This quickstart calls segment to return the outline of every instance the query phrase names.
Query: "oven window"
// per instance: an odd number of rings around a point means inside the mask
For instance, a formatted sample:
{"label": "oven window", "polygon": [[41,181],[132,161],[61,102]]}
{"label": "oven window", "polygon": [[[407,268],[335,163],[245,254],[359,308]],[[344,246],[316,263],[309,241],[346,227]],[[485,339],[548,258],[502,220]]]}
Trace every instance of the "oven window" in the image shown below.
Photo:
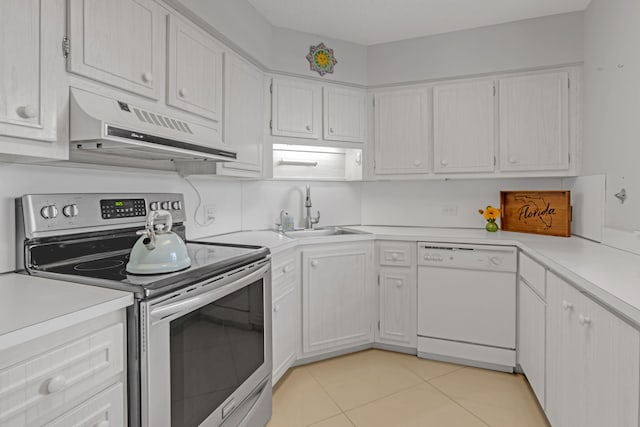
{"label": "oven window", "polygon": [[242,383],[264,363],[265,342],[263,280],[260,280],[227,296],[171,322],[170,329],[171,391],[171,427],[184,427],[198,426],[230,396]]}

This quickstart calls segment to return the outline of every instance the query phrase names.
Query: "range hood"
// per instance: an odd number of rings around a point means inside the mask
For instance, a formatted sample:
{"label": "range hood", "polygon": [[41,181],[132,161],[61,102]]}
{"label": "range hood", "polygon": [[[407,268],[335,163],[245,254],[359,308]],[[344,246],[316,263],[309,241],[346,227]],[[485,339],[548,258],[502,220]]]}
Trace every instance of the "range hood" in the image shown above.
{"label": "range hood", "polygon": [[150,161],[190,161],[197,160],[220,161],[231,161],[236,159],[236,153],[227,149],[222,144],[218,129],[183,120],[136,105],[98,94],[75,88],[70,88],[70,158],[89,154],[112,159],[123,158]]}

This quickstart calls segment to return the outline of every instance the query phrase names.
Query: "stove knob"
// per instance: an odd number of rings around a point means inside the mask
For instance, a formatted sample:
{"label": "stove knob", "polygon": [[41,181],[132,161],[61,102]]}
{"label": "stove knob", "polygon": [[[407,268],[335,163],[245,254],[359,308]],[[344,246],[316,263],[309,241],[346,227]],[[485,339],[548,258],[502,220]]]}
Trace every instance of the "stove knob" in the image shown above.
{"label": "stove knob", "polygon": [[73,204],[71,205],[67,205],[63,207],[63,215],[66,217],[74,217],[78,216],[79,212],[77,205]]}
{"label": "stove knob", "polygon": [[181,202],[179,201],[175,201],[171,203],[171,206],[173,210],[180,210],[182,209]]}
{"label": "stove knob", "polygon": [[168,201],[165,201],[161,202],[161,208],[162,210],[166,210],[170,209],[170,202]]}
{"label": "stove knob", "polygon": [[159,203],[156,201],[154,201],[150,203],[149,208],[150,210],[154,211],[159,209]]}
{"label": "stove knob", "polygon": [[42,217],[46,219],[51,219],[56,218],[58,214],[58,210],[55,205],[50,205],[42,208],[40,212]]}

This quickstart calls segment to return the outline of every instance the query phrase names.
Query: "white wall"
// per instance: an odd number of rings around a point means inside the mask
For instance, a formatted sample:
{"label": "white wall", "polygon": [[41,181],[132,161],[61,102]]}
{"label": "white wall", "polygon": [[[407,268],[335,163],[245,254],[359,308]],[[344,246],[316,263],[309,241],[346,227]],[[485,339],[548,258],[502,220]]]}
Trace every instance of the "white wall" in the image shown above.
{"label": "white wall", "polygon": [[[288,181],[257,181],[243,183],[242,210],[242,226],[244,230],[255,230],[273,228],[275,223],[279,219],[281,209],[287,210],[294,218],[296,228],[303,227],[306,212],[304,206],[306,182]],[[312,215],[316,216],[318,209],[321,213],[321,218],[319,226],[342,225],[353,225],[361,223],[361,182],[348,183],[342,182],[311,182]]]}
{"label": "white wall", "polygon": [[[215,180],[208,178],[196,178],[190,179],[200,191],[207,204],[214,205],[217,211],[216,221],[206,227],[198,227],[193,217],[197,204],[196,193],[186,182],[175,174],[125,171],[110,171],[98,169],[68,168],[62,167],[0,163],[0,232],[4,238],[0,240],[0,272],[12,271],[15,267],[15,223],[14,198],[29,193],[62,193],[139,192],[175,192],[184,193],[187,216],[187,233],[189,238],[193,238],[239,230],[241,226],[241,186],[239,182]],[[203,218],[198,221],[204,224]]]}
{"label": "white wall", "polygon": [[[464,180],[436,181],[367,182],[362,184],[362,224],[369,225],[430,226],[435,227],[467,227],[471,228],[484,227],[485,221],[477,211],[489,205],[500,207],[499,192],[503,190],[557,190],[562,189],[561,179],[546,179]],[[456,215],[445,215],[442,210],[454,208],[458,211]]]}
{"label": "white wall", "polygon": [[575,12],[532,19],[485,27],[371,46],[368,49],[368,85],[376,85],[460,76],[581,62],[583,58],[583,12]]}
{"label": "white wall", "polygon": [[[640,230],[640,122],[639,118],[640,110],[640,2],[628,0],[592,0],[585,13],[585,77],[584,92],[585,96],[584,119],[584,174],[606,174],[606,227],[629,231]],[[623,205],[612,196],[623,187],[627,189],[628,199]],[[629,232],[629,237],[640,250],[640,240]]]}
{"label": "white wall", "polygon": [[363,85],[367,85],[367,50],[366,46],[321,36],[281,28],[273,27],[272,60],[271,68],[275,71],[282,71],[310,77],[320,77],[317,72],[310,70],[309,63],[305,56],[309,53],[310,46],[324,42],[327,47],[334,49],[335,56],[338,61],[334,68],[334,73],[323,75],[323,79]]}

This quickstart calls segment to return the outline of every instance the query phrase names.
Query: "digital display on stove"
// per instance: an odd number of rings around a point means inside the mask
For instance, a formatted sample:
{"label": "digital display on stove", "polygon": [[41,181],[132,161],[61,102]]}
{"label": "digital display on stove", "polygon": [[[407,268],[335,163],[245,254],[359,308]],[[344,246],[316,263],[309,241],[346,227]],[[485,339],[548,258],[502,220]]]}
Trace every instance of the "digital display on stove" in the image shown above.
{"label": "digital display on stove", "polygon": [[132,217],[143,217],[147,215],[146,205],[144,199],[123,199],[121,200],[109,199],[100,200],[100,205],[102,218],[105,219],[127,218]]}

